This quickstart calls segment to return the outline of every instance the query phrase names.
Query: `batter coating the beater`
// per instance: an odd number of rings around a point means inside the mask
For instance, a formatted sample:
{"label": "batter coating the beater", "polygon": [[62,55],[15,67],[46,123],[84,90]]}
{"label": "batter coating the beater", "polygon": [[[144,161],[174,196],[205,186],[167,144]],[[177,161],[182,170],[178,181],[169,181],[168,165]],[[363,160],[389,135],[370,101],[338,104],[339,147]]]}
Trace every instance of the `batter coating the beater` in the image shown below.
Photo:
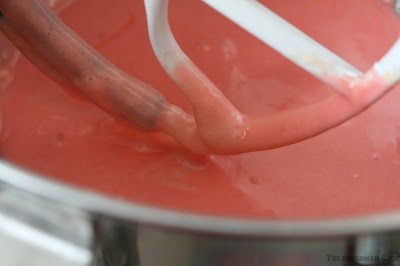
{"label": "batter coating the beater", "polygon": [[0,0],[0,9],[2,15],[0,22],[0,29],[37,67],[62,86],[70,88],[86,97],[118,119],[146,130],[157,130],[167,133],[192,152],[202,154],[233,154],[277,148],[301,141],[319,134],[340,124],[364,110],[388,91],[385,81],[373,71],[368,72],[363,78],[351,78],[339,81],[346,92],[345,95],[337,94],[313,104],[262,116],[249,116],[240,112],[218,89],[188,58],[182,57],[170,71],[172,77],[192,103],[195,115],[190,115],[177,106],[168,102],[160,92],[122,71],[104,58],[71,30],[45,5],[39,0]]}

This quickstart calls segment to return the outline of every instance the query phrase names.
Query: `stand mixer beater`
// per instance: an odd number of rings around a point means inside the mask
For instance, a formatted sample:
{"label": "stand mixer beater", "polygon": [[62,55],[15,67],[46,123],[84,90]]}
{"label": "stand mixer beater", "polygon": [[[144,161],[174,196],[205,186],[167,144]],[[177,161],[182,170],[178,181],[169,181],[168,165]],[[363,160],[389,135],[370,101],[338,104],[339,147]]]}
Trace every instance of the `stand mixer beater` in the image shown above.
{"label": "stand mixer beater", "polygon": [[173,35],[168,22],[168,0],[145,0],[149,35],[154,52],[165,70],[189,99],[193,107],[194,115],[190,115],[177,106],[170,103],[160,92],[119,69],[103,57],[70,29],[45,5],[39,0],[0,0],[0,29],[37,67],[62,86],[72,89],[85,96],[117,119],[147,130],[165,132],[190,151],[200,154],[232,154],[277,148],[301,141],[317,135],[338,125],[360,113],[389,91],[400,79],[400,39],[398,39],[386,55],[364,74],[255,0],[202,0],[207,4],[308,72],[329,85],[335,90],[336,94],[313,104],[260,116],[249,116],[240,112],[200,70],[180,48]]}

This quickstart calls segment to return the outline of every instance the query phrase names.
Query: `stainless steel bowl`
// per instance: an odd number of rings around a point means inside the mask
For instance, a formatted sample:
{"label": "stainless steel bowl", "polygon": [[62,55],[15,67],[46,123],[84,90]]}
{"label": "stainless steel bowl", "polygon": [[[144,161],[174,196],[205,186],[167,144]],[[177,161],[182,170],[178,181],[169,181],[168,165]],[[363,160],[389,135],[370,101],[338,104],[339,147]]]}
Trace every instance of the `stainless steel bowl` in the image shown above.
{"label": "stainless steel bowl", "polygon": [[67,265],[158,266],[206,266],[311,265],[400,265],[399,249],[400,245],[400,212],[386,213],[368,216],[337,219],[301,221],[277,221],[242,219],[202,215],[166,210],[124,201],[98,193],[51,180],[31,173],[5,162],[0,162],[0,249],[2,253],[0,264],[9,266],[26,265]]}

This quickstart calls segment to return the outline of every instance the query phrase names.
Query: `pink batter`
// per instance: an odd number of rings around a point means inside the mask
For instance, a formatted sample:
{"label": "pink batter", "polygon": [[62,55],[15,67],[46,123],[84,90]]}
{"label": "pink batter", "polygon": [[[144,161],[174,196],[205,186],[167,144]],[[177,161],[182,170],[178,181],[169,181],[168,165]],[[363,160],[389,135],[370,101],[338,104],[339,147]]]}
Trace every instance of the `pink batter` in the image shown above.
{"label": "pink batter", "polygon": [[[400,167],[400,111],[398,107],[400,96],[396,89],[359,117],[316,138],[278,150],[225,157],[220,156],[202,157],[191,155],[172,142],[165,147],[165,135],[144,133],[115,122],[111,117],[90,103],[66,93],[23,59],[19,64],[15,82],[3,92],[0,99],[3,117],[2,154],[8,159],[45,174],[125,198],[170,208],[223,215],[271,218],[306,218],[350,215],[399,208],[400,200],[397,190]],[[171,17],[175,34],[186,52],[240,110],[247,114],[264,114],[312,103],[331,94],[327,87],[198,1],[172,1]],[[368,69],[372,63],[382,56],[399,35],[400,20],[393,12],[393,4],[380,0],[323,1],[311,0],[297,1],[285,6],[278,0],[263,1],[273,10],[362,70]],[[81,0],[64,13],[64,20],[93,45],[122,69],[159,89],[174,103],[190,112],[188,102],[160,68],[151,51],[147,35],[142,1],[119,1],[112,4],[105,0]],[[189,26],[188,20],[193,20],[195,27]]]}

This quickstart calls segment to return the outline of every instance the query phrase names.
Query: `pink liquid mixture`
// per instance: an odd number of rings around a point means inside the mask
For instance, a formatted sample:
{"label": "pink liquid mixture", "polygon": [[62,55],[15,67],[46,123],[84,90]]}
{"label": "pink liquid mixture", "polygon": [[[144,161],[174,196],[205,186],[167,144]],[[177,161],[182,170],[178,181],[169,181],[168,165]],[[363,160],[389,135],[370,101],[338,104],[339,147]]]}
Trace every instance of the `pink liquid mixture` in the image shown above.
{"label": "pink liquid mixture", "polygon": [[[146,133],[120,124],[93,104],[73,95],[47,78],[23,58],[17,66],[15,81],[1,93],[0,102],[2,124],[1,139],[1,153],[8,160],[38,172],[68,182],[129,200],[179,210],[228,216],[283,219],[290,218],[322,218],[355,215],[400,208],[400,87],[396,88],[363,114],[333,130],[304,142],[276,150],[250,153],[236,156],[218,156],[200,157],[189,154],[173,144],[167,146],[160,144],[165,137],[162,133]],[[263,114],[311,103],[328,96],[332,93],[328,87],[291,63],[199,1],[173,0],[171,4],[171,22],[178,41],[193,60],[240,110],[248,114]],[[397,38],[400,30],[400,18],[393,11],[393,1],[375,0],[307,0],[297,1],[263,0],[270,8],[360,69],[366,70],[385,53]],[[143,1],[80,0],[63,13],[62,19],[115,64],[127,72],[162,91],[171,101],[190,112],[190,104],[162,70],[151,50],[146,29]]]}

